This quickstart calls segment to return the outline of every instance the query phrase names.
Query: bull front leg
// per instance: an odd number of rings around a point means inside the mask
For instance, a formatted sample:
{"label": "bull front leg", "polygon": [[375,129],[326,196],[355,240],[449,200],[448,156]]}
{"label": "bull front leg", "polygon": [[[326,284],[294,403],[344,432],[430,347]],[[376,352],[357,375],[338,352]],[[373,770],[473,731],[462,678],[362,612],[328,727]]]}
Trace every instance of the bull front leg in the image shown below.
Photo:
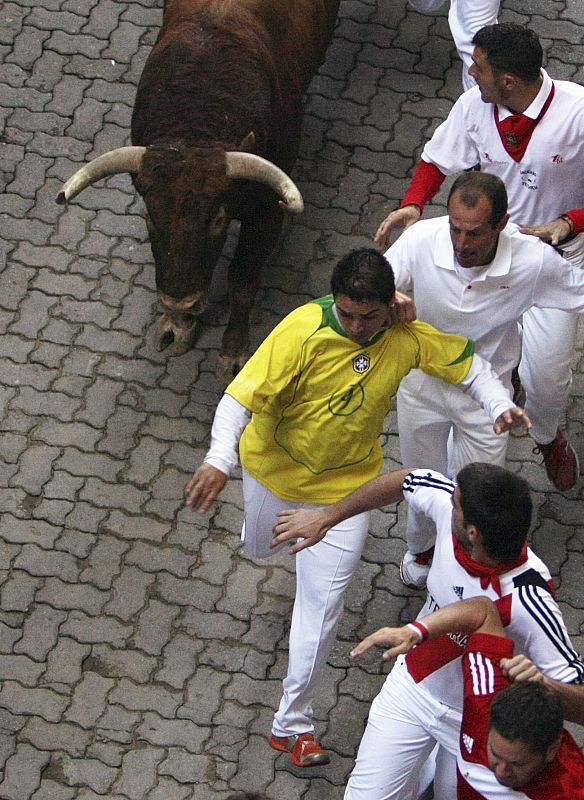
{"label": "bull front leg", "polygon": [[239,239],[235,254],[229,268],[229,289],[230,311],[228,322],[222,340],[222,348],[219,355],[218,376],[224,383],[230,382],[250,356],[249,317],[261,280],[263,266],[277,244],[283,221],[283,212],[271,203],[268,207],[257,207],[255,211],[242,219]]}

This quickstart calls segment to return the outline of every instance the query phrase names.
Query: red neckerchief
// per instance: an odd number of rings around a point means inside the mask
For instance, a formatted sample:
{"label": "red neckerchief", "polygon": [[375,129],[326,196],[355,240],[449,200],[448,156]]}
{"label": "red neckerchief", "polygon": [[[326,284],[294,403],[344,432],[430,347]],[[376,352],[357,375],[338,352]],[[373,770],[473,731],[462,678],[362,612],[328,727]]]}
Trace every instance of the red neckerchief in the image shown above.
{"label": "red neckerchief", "polygon": [[510,156],[517,162],[521,160],[526,150],[533,132],[536,126],[540,121],[548,109],[555,92],[555,87],[553,83],[550,92],[537,118],[533,119],[523,114],[514,114],[501,121],[499,117],[497,104],[494,104],[494,113],[495,121],[503,146]]}
{"label": "red neckerchief", "polygon": [[492,567],[488,566],[477,561],[472,558],[453,533],[452,535],[454,548],[454,554],[457,561],[471,576],[480,578],[481,587],[484,591],[491,585],[500,598],[501,596],[501,588],[498,576],[514,569],[527,561],[527,543],[525,543],[519,556],[514,562],[499,562],[496,566]]}

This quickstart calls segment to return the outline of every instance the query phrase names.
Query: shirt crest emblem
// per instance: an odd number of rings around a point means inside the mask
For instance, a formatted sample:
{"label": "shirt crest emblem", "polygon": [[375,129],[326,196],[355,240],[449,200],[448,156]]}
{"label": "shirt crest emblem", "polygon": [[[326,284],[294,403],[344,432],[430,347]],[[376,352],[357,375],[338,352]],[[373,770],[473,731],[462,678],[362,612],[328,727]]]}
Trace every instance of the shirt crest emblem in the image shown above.
{"label": "shirt crest emblem", "polygon": [[357,355],[353,360],[353,369],[356,373],[360,374],[364,373],[368,371],[370,367],[370,358],[368,354],[364,353]]}

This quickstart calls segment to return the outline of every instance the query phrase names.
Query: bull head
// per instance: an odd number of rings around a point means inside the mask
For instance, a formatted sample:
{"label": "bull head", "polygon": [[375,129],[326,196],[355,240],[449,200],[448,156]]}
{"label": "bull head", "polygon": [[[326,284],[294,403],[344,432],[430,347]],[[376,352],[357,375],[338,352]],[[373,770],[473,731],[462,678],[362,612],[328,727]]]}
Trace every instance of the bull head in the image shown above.
{"label": "bull head", "polygon": [[240,179],[259,182],[268,186],[278,194],[281,206],[292,213],[301,213],[303,209],[302,196],[293,181],[274,164],[254,154],[240,151],[224,151],[219,148],[198,148],[174,145],[144,147],[136,146],[118,148],[94,159],[68,179],[57,196],[57,203],[67,203],[88,186],[105,177],[126,172],[133,174],[137,189],[144,198],[147,211],[146,219],[156,267],[156,285],[164,313],[159,321],[156,343],[158,349],[163,350],[174,342],[176,354],[189,351],[197,335],[197,317],[204,309],[214,267],[222,250],[230,218],[226,202],[230,181]]}

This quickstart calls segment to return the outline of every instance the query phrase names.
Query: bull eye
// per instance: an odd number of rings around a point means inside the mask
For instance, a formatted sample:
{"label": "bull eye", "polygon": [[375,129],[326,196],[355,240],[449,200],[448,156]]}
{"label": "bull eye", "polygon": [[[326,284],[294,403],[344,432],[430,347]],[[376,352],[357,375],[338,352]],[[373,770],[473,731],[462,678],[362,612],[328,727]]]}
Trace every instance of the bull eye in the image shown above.
{"label": "bull eye", "polygon": [[224,230],[227,218],[227,215],[224,206],[221,206],[218,211],[211,220],[209,226],[208,232],[210,236],[215,237],[219,236]]}

